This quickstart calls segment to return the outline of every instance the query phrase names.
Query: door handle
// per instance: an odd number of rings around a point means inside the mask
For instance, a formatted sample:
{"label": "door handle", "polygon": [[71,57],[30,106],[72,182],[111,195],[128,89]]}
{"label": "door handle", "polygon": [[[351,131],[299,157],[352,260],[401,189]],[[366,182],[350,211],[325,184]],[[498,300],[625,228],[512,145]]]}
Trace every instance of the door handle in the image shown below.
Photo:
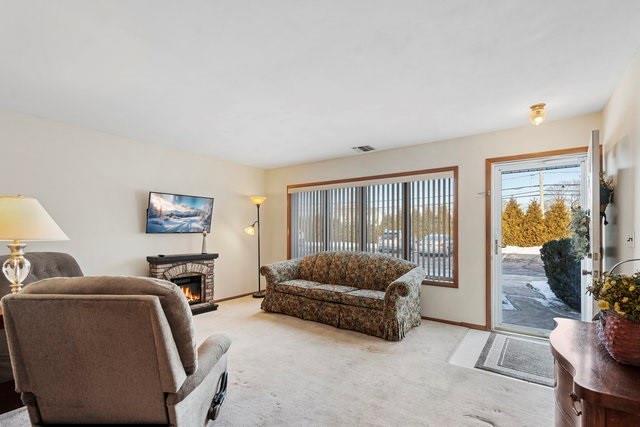
{"label": "door handle", "polygon": [[494,242],[494,255],[498,255],[498,239],[495,239]]}
{"label": "door handle", "polygon": [[578,402],[581,406],[581,400],[575,393],[571,392],[569,396],[572,402],[572,409],[573,409],[576,416],[581,416],[582,414],[582,410],[577,408],[576,405]]}
{"label": "door handle", "polygon": [[593,272],[588,270],[584,270],[583,268],[582,273],[583,276],[589,275],[593,275]]}

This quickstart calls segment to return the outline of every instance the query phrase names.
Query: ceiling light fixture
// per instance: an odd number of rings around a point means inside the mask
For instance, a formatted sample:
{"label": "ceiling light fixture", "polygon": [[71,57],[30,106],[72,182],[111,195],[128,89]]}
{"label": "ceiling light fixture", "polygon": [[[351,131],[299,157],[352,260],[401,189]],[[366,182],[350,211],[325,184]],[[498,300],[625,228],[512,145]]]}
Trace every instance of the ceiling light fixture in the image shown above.
{"label": "ceiling light fixture", "polygon": [[529,120],[533,125],[538,126],[544,121],[546,113],[545,109],[546,105],[545,103],[536,103],[538,104],[531,105],[530,108]]}

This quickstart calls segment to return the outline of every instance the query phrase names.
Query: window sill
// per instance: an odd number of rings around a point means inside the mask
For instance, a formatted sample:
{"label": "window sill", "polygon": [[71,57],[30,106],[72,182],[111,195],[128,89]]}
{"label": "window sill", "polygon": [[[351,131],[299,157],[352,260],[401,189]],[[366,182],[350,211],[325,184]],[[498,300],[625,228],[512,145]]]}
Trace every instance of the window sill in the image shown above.
{"label": "window sill", "polygon": [[454,288],[458,288],[458,285],[456,281],[451,282],[439,281],[427,280],[423,280],[422,285],[425,286],[434,286],[439,287]]}

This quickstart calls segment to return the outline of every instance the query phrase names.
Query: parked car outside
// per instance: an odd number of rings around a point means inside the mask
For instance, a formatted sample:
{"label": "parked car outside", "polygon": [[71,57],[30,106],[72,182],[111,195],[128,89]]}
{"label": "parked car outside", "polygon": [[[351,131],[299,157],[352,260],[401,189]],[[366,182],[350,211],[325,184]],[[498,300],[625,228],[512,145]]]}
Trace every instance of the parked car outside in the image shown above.
{"label": "parked car outside", "polygon": [[402,246],[402,235],[401,231],[397,230],[384,230],[380,237],[378,239],[377,248],[378,252],[385,253],[392,253],[401,250]]}
{"label": "parked car outside", "polygon": [[414,251],[423,256],[451,256],[453,244],[450,236],[443,234],[428,234],[421,240],[417,240],[414,244]]}

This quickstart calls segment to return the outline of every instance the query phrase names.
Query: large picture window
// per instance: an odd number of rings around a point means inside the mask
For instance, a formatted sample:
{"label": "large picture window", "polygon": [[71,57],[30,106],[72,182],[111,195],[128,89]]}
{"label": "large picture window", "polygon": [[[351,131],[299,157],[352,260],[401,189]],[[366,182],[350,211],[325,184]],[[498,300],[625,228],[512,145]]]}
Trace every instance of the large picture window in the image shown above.
{"label": "large picture window", "polygon": [[307,184],[288,185],[289,201],[289,257],[293,258],[328,250],[364,251],[382,253],[414,262],[426,270],[425,284],[453,287],[457,287],[457,167],[445,168]]}

